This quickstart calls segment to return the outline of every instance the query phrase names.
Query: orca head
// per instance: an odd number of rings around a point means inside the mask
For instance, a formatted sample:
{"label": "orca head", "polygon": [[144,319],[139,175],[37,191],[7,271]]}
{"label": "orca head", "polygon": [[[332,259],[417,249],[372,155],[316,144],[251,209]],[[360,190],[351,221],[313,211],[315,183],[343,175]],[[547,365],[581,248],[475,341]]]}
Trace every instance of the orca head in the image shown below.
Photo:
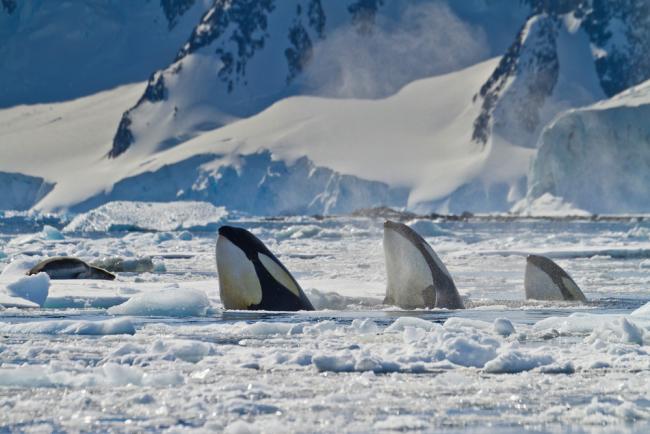
{"label": "orca head", "polygon": [[257,258],[257,254],[261,253],[272,256],[272,254],[259,238],[258,238],[246,229],[232,226],[221,226],[218,230],[219,235],[233,244],[243,252],[249,260],[253,260]]}
{"label": "orca head", "polygon": [[421,308],[425,307],[434,308],[462,309],[464,306],[449,272],[432,248],[418,233],[408,226],[399,222],[388,221],[384,222],[384,235],[383,242],[387,276],[387,283],[386,302],[395,304],[404,308]]}
{"label": "orca head", "polygon": [[538,255],[528,255],[524,281],[525,293],[527,299],[545,300],[555,300],[576,301],[587,302],[586,297],[572,278],[562,268],[549,258]]}
{"label": "orca head", "polygon": [[219,277],[221,298],[225,308],[245,310],[254,309],[291,311],[300,310],[313,310],[313,307],[295,280],[284,266],[268,249],[261,240],[245,229],[229,226],[221,226],[219,230],[216,252],[217,265]]}

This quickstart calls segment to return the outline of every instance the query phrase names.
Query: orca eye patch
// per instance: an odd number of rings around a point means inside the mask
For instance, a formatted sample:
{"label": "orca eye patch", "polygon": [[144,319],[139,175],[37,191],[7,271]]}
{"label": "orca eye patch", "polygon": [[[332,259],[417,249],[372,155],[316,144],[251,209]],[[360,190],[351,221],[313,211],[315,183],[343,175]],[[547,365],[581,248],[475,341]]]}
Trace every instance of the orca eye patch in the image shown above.
{"label": "orca eye patch", "polygon": [[264,267],[274,279],[285,287],[298,297],[300,296],[300,291],[299,289],[289,274],[279,265],[272,259],[266,255],[262,253],[258,253],[258,258]]}

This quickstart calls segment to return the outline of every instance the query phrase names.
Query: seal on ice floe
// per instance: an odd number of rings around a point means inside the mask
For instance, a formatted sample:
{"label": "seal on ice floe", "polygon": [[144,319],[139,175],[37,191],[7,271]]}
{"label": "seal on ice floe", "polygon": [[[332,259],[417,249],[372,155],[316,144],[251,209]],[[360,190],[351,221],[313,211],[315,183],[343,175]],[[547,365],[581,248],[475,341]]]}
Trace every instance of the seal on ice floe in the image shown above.
{"label": "seal on ice floe", "polygon": [[528,255],[524,282],[526,298],[540,300],[557,300],[576,301],[587,302],[586,297],[574,281],[563,269],[550,259],[543,256],[533,255]]}
{"label": "seal on ice floe", "polygon": [[312,305],[296,281],[286,268],[257,237],[245,229],[229,226],[220,226],[216,248],[216,257],[221,299],[226,309],[284,311],[314,310]]}
{"label": "seal on ice floe", "polygon": [[50,279],[90,279],[113,280],[117,277],[113,274],[99,267],[92,266],[77,258],[71,257],[52,257],[40,262],[26,273],[32,275],[44,272],[49,275]]}
{"label": "seal on ice floe", "polygon": [[406,309],[421,308],[433,308],[464,309],[464,305],[448,270],[427,242],[416,232],[405,224],[390,221],[385,221],[383,243],[387,277],[386,297],[383,303],[395,305]]}

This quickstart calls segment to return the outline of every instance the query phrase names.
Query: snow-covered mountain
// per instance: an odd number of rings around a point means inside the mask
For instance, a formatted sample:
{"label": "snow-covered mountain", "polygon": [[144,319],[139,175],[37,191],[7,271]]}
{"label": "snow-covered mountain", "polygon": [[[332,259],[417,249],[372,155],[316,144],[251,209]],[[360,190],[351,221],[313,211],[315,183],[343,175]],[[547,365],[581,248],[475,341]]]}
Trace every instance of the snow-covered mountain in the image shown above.
{"label": "snow-covered mountain", "polygon": [[[178,53],[173,63],[152,76],[141,99],[124,114],[117,129],[109,156],[115,158],[127,151],[146,154],[178,144],[196,135],[257,113],[280,99],[297,94],[356,97],[385,97],[415,79],[452,71],[489,58],[489,40],[479,25],[462,21],[445,2],[409,0],[346,0],[331,2],[316,0],[215,0]],[[492,8],[505,10],[508,2],[497,0]],[[511,26],[508,14],[504,12],[504,27]],[[474,12],[478,11],[483,2],[479,1]]]}
{"label": "snow-covered mountain", "polygon": [[[424,211],[454,212],[507,210],[528,192],[529,198],[555,192],[526,186],[526,175],[537,146],[541,132],[560,113],[578,107],[585,107],[649,78],[650,64],[646,59],[650,30],[647,0],[584,0],[553,2],[538,0],[474,0],[466,2],[435,0],[344,0],[330,3],[320,0],[213,0],[209,2],[164,0],[133,8],[134,18],[145,10],[165,17],[166,38],[182,25],[190,30],[167,66],[154,72],[146,85],[132,85],[62,104],[18,107],[0,111],[0,154],[0,170],[43,178],[53,188],[36,205],[42,209],[86,209],[111,200],[203,200],[257,214],[344,212],[381,203]],[[21,5],[5,8],[5,17],[16,17]],[[76,0],[94,6],[94,0]],[[16,21],[27,27],[29,19]]]}
{"label": "snow-covered mountain", "polygon": [[482,101],[483,109],[474,126],[474,140],[485,143],[492,138],[523,146],[535,147],[540,131],[556,114],[567,109],[586,105],[615,94],[650,78],[650,63],[644,54],[650,47],[650,3],[644,0],[618,0],[614,1],[580,0],[569,2],[552,2],[529,0],[533,14],[524,25],[491,77],[481,89],[478,98]]}

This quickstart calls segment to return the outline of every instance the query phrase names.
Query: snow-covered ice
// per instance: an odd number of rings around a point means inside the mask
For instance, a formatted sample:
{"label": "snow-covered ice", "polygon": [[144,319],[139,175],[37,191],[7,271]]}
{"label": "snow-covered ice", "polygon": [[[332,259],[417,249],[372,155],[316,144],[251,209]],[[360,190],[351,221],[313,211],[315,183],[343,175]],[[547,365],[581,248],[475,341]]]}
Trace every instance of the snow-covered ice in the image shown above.
{"label": "snow-covered ice", "polygon": [[[452,274],[468,308],[464,311],[426,310],[406,311],[382,304],[386,286],[381,240],[383,220],[352,217],[323,218],[297,217],[271,219],[228,216],[229,223],[245,227],[260,237],[291,271],[319,310],[293,313],[223,311],[220,301],[214,254],[216,235],[207,224],[188,229],[150,226],[150,231],[91,232],[66,230],[63,238],[42,237],[43,226],[0,234],[0,245],[7,256],[0,259],[2,288],[25,277],[25,271],[45,256],[74,255],[90,262],[105,257],[147,258],[165,266],[149,273],[118,272],[116,281],[51,280],[44,306],[0,308],[0,421],[3,430],[108,431],[180,430],[240,432],[275,432],[462,431],[645,432],[650,426],[650,269],[641,265],[650,258],[649,220],[641,218],[558,220],[503,217],[409,222],[429,241]],[[591,301],[586,304],[524,300],[523,282],[526,252],[545,252],[569,272]],[[3,288],[0,304],[10,297]],[[50,224],[59,231],[65,223]]]}
{"label": "snow-covered ice", "polygon": [[159,291],[149,291],[132,297],[127,301],[123,303],[112,307],[108,309],[108,313],[114,315],[164,316],[171,317],[189,317],[204,316],[209,308],[209,301],[206,295],[201,290],[172,288]]}
{"label": "snow-covered ice", "polygon": [[78,215],[64,228],[64,232],[105,232],[109,231],[142,230],[169,231],[196,228],[194,229],[216,228],[227,216],[226,210],[222,207],[217,207],[205,202],[179,202],[163,203],[129,202],[122,201],[108,203],[86,213]]}

